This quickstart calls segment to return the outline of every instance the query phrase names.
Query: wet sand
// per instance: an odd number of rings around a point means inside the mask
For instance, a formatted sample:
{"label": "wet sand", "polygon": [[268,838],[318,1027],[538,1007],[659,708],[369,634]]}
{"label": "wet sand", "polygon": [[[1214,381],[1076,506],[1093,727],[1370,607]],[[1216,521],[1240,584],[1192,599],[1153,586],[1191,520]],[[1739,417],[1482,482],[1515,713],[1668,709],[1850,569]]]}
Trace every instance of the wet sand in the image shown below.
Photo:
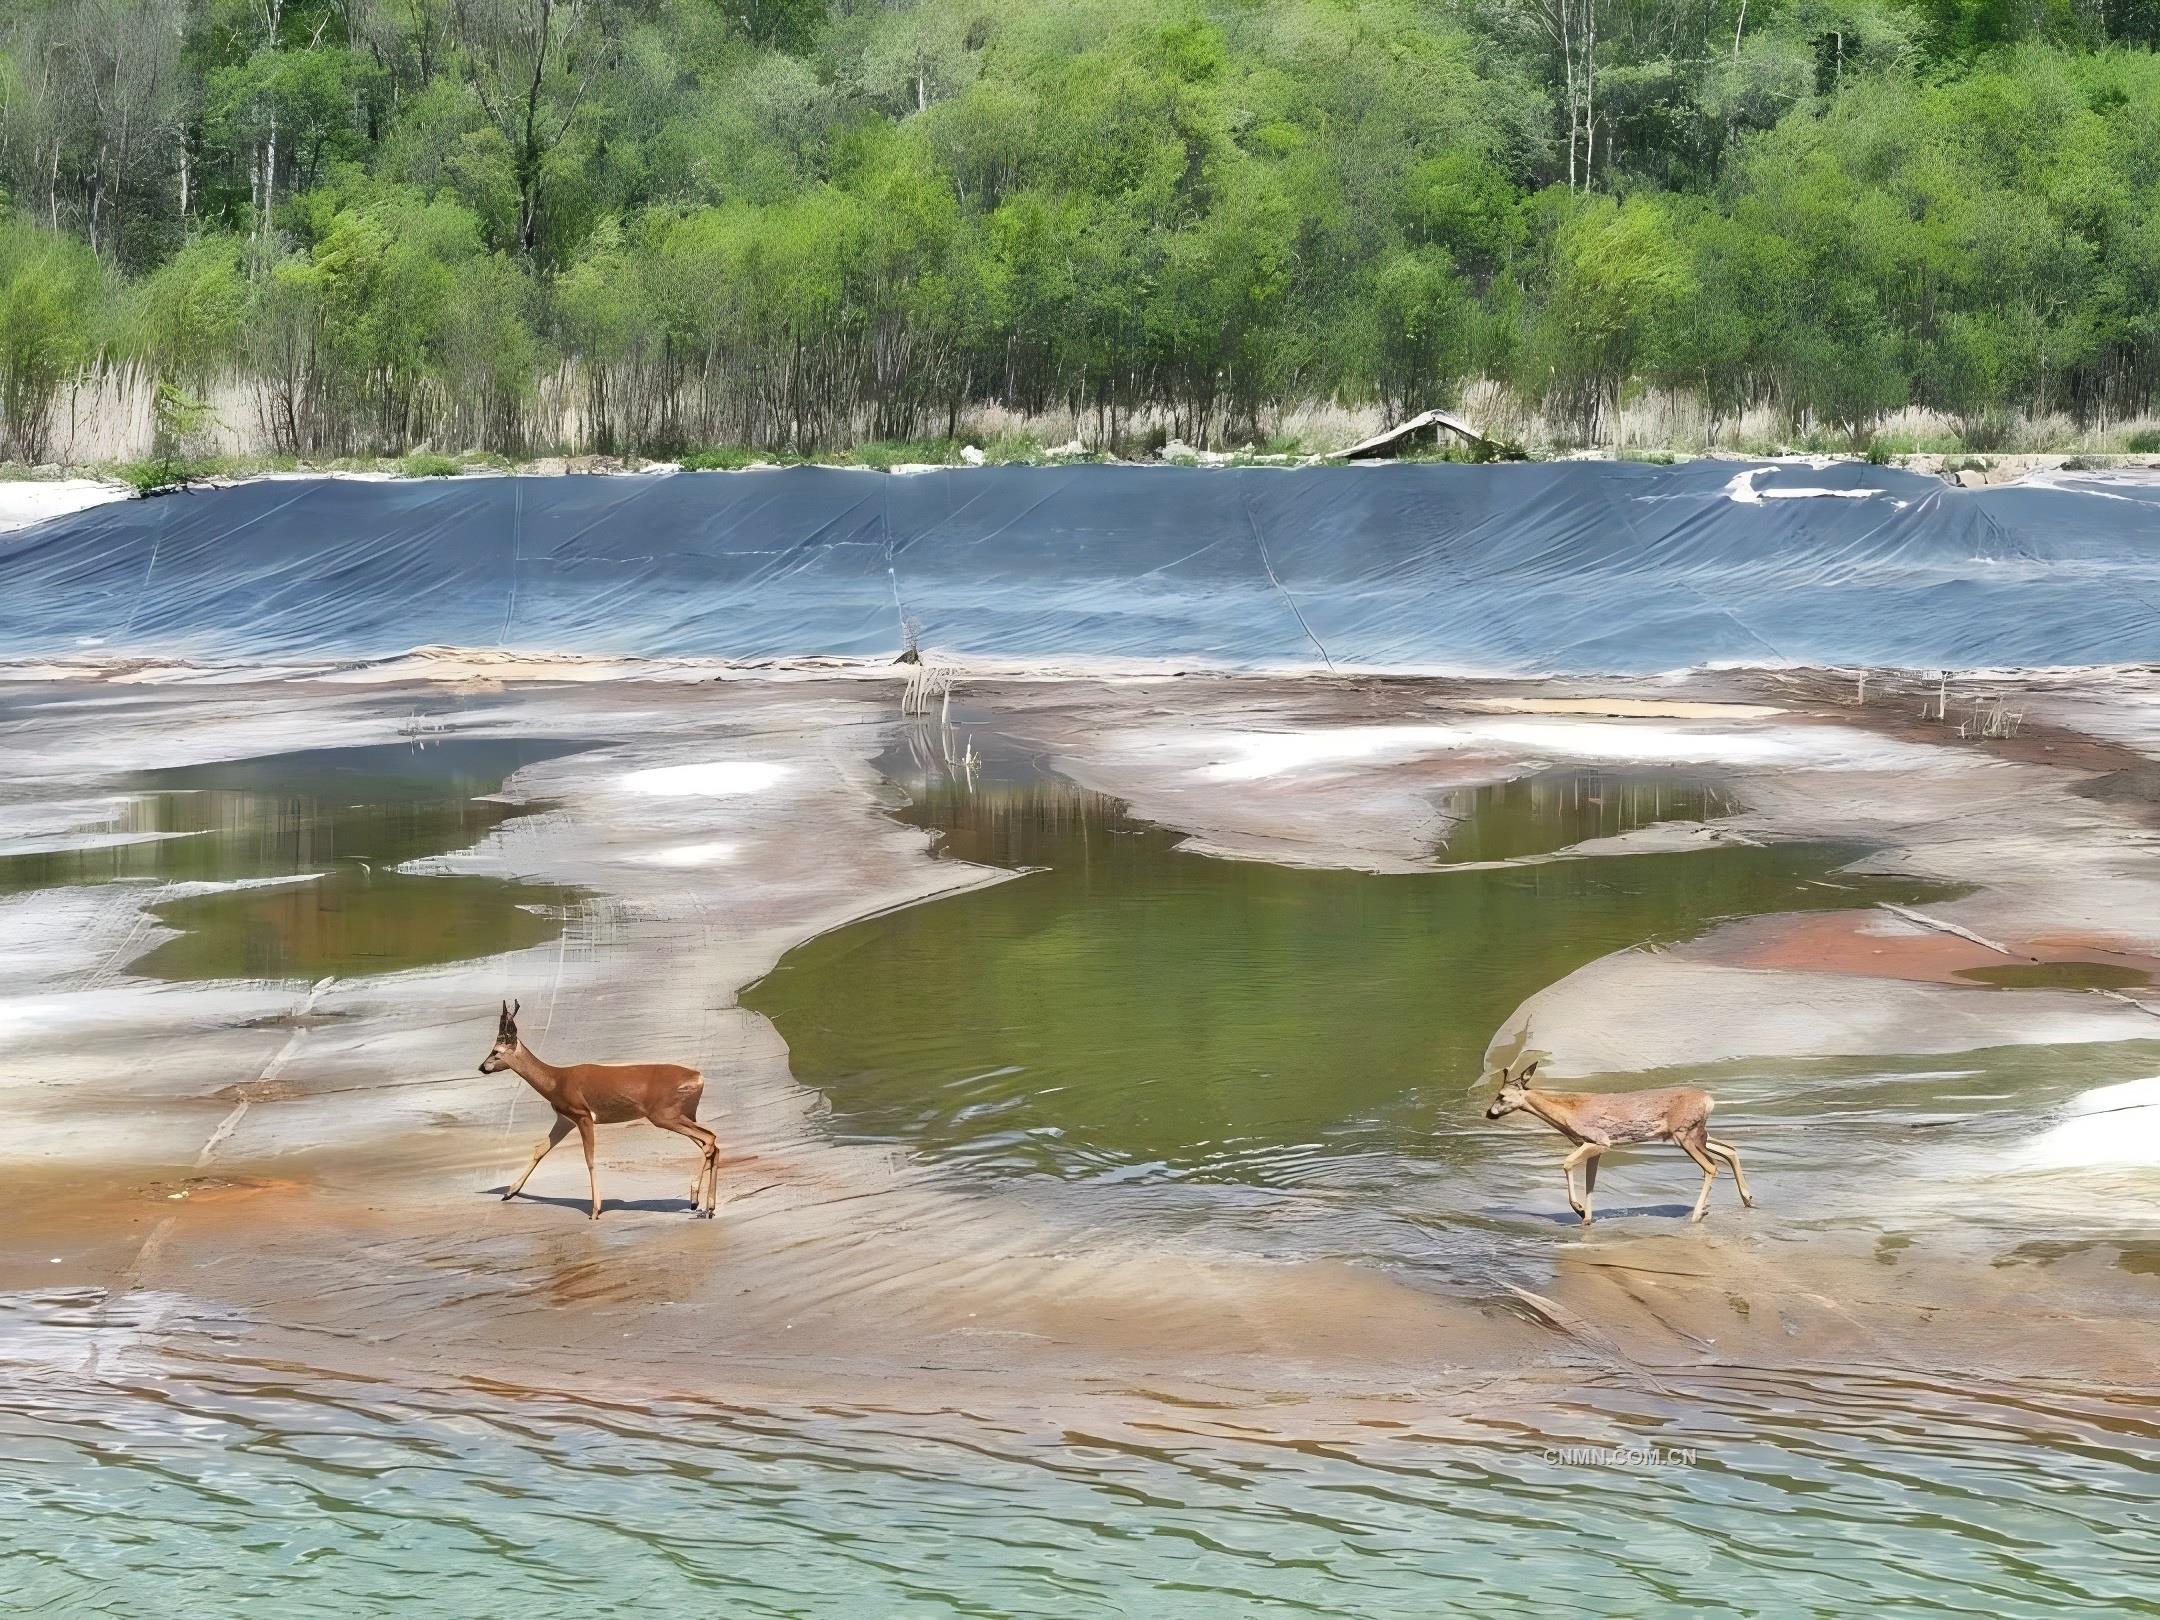
{"label": "wet sand", "polygon": [[[1615,1160],[1588,1233],[1564,1221],[1556,1136],[1482,1123],[1475,1075],[1430,1077],[1490,1139],[1504,1257],[1483,1280],[1437,1282],[1327,1254],[1289,1257],[954,1177],[889,1149],[830,1141],[775,1032],[734,997],[795,943],[854,918],[1011,875],[932,859],[871,764],[899,732],[898,677],[775,682],[20,684],[0,690],[14,767],[0,803],[0,834],[69,826],[112,774],[279,750],[395,741],[422,715],[465,732],[611,738],[604,748],[523,769],[506,791],[548,804],[430,868],[574,886],[590,895],[558,940],[495,958],[319,985],[148,982],[128,967],[160,934],[140,884],[0,897],[0,1006],[10,1223],[0,1242],[0,1290],[79,1290],[131,1337],[212,1311],[251,1357],[371,1377],[489,1379],[517,1387],[658,1393],[862,1401],[874,1393],[1075,1413],[1136,1390],[1315,1432],[1386,1413],[1470,1410],[1512,1388],[1540,1395],[1748,1368],[1861,1370],[2095,1392],[2150,1390],[2160,1280],[2143,1260],[2160,1228],[2154,1166],[2003,1177],[1988,1155],[2052,1123],[2039,1115],[1940,1160],[1872,1140],[1857,1178],[1802,1089],[1734,1120],[1762,1206],[1743,1213],[1721,1183],[1704,1227],[1677,1220],[1696,1178],[1675,1154]],[[1429,866],[1444,791],[1567,760],[1682,759],[1715,771],[1748,808],[1714,825],[1644,827],[1585,854],[1832,835],[1879,845],[1867,867],[1963,887],[1927,915],[2048,960],[2160,961],[2160,859],[2135,747],[2078,730],[2074,692],[2012,745],[1961,739],[1915,721],[1910,692],[1858,707],[1831,678],[1733,673],[1675,683],[970,679],[960,697],[1065,773],[1221,857],[1404,872]],[[1653,1070],[2035,1050],[2074,1098],[2090,1052],[2134,1066],[2160,1019],[2117,997],[1961,986],[1957,970],[2004,958],[1966,939],[1879,911],[1730,923],[1675,950],[1608,956],[1533,997],[1497,1038],[1528,1018],[1555,1082],[1603,1090]],[[698,1063],[726,1156],[716,1223],[682,1216],[693,1157],[678,1140],[635,1126],[600,1133],[605,1220],[589,1224],[573,1143],[512,1204],[495,1197],[549,1121],[543,1104],[509,1076],[478,1076],[498,997],[522,998],[527,1039],[550,1059],[665,1057]],[[1384,747],[1326,740],[1377,725],[1396,731]],[[1336,1210],[1307,1199],[1290,1218],[1325,1229]],[[2108,701],[2156,683],[2120,676]]]}

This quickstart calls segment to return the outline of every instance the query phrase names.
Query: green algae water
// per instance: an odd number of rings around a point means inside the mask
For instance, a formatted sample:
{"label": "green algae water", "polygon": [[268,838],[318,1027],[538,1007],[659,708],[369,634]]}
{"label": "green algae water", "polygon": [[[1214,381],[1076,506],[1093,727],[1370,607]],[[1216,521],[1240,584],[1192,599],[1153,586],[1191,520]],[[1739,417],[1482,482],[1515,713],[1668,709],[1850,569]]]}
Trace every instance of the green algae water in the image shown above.
{"label": "green algae water", "polygon": [[412,869],[413,864],[473,846],[498,826],[535,808],[491,796],[516,769],[594,745],[569,738],[443,738],[402,743],[293,752],[136,773],[114,783],[121,792],[98,839],[75,847],[0,858],[0,894],[73,884],[138,883],[150,888],[152,916],[176,933],[128,964],[131,972],[174,980],[350,977],[462,960],[550,940],[575,893],[557,886]]}
{"label": "green algae water", "polygon": [[1438,807],[1448,826],[1434,858],[1441,864],[1515,860],[1665,822],[1703,823],[1738,810],[1737,800],[1717,783],[1671,772],[1657,773],[1562,767],[1532,772],[1503,781],[1443,793]]}
{"label": "green algae water", "polygon": [[[1184,853],[1175,834],[1132,819],[1119,803],[1021,768],[1004,777],[905,776],[907,822],[937,832],[944,856],[1024,871],[1005,883],[850,924],[799,947],[742,997],[787,1039],[794,1075],[829,1098],[836,1136],[896,1143],[976,1169],[1087,1179],[1154,1167],[1170,1178],[1279,1182],[1307,1177],[1313,1152],[1476,1153],[1475,1144],[1435,1124],[1458,1115],[1491,1035],[1526,997],[1610,951],[1667,947],[1726,917],[1932,899],[1940,888],[1845,871],[1864,851],[1834,844],[1754,845],[1705,837],[1700,849],[1391,875],[1291,868]],[[1703,820],[1731,803],[1702,782],[1564,770],[1453,796],[1443,862],[1532,856],[1662,819]]]}
{"label": "green algae water", "polygon": [[1959,970],[1956,977],[1972,982],[2007,989],[2123,990],[2151,985],[2147,973],[2127,965],[2081,961],[2011,963]]}

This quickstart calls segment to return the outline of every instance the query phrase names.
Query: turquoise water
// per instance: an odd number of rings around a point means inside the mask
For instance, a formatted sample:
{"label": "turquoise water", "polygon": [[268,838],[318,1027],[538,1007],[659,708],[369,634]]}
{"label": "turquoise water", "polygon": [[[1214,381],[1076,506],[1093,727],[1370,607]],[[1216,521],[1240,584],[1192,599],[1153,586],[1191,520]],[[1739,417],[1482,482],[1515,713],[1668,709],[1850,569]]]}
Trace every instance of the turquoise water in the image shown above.
{"label": "turquoise water", "polygon": [[[1605,1380],[1566,1398],[1511,1391],[1475,1417],[1445,1417],[1401,1401],[1384,1423],[1326,1425],[1294,1404],[1223,1412],[1126,1394],[1116,1415],[886,1404],[577,1399],[474,1381],[415,1386],[252,1363],[229,1325],[162,1327],[171,1352],[126,1350],[126,1311],[162,1304],[56,1294],[0,1296],[0,1595],[12,1614],[575,1617],[622,1613],[769,1616],[1358,1616],[1783,1614],[2151,1614],[2160,1435],[2150,1403],[1859,1370],[1797,1378],[1748,1369],[1668,1377],[1672,1398]],[[1548,1457],[1560,1447],[1622,1453],[1619,1467]],[[42,1344],[37,1367],[3,1365]]]}

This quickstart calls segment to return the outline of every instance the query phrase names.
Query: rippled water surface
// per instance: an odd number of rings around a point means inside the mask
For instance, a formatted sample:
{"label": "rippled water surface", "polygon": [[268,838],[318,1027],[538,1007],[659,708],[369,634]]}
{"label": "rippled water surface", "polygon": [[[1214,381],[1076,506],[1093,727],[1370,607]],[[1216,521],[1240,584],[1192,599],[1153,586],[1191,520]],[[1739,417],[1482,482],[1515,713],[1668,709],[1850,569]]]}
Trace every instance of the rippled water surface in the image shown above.
{"label": "rippled water surface", "polygon": [[175,1350],[158,1356],[124,1348],[126,1314],[155,1300],[23,1294],[0,1299],[0,1347],[45,1358],[0,1380],[0,1599],[12,1613],[579,1616],[606,1614],[1172,1616],[1522,1614],[2123,1614],[2150,1611],[2158,1430],[2141,1402],[1863,1372],[1798,1379],[1740,1370],[1684,1378],[1667,1397],[1608,1382],[1562,1397],[1503,1392],[1462,1416],[1400,1403],[1382,1420],[1335,1422],[1295,1404],[1216,1412],[1134,1393],[1078,1413],[921,1405],[583,1399],[472,1381],[422,1388],[251,1363],[223,1331],[173,1334]]}

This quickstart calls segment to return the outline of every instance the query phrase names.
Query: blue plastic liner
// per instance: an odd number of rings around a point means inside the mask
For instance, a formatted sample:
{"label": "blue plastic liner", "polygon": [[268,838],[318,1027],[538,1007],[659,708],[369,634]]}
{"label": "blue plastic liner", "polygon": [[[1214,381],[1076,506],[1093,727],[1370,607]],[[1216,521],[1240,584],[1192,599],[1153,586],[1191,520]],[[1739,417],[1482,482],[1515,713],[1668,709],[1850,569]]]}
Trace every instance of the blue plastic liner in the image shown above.
{"label": "blue plastic liner", "polygon": [[1652,672],[1722,661],[1965,667],[2160,660],[2160,486],[2061,479],[2056,486],[1955,490],[1935,478],[1852,462],[1819,467],[1702,461],[1673,467],[1620,463],[1226,469],[1115,467],[957,469],[899,476],[831,469],[624,477],[278,480],[102,506],[0,539],[0,657],[85,652],[235,659],[382,657],[427,644],[650,656],[892,656],[912,618],[926,647],[1001,659],[1142,661],[1238,669],[1306,665],[1503,672]]}

